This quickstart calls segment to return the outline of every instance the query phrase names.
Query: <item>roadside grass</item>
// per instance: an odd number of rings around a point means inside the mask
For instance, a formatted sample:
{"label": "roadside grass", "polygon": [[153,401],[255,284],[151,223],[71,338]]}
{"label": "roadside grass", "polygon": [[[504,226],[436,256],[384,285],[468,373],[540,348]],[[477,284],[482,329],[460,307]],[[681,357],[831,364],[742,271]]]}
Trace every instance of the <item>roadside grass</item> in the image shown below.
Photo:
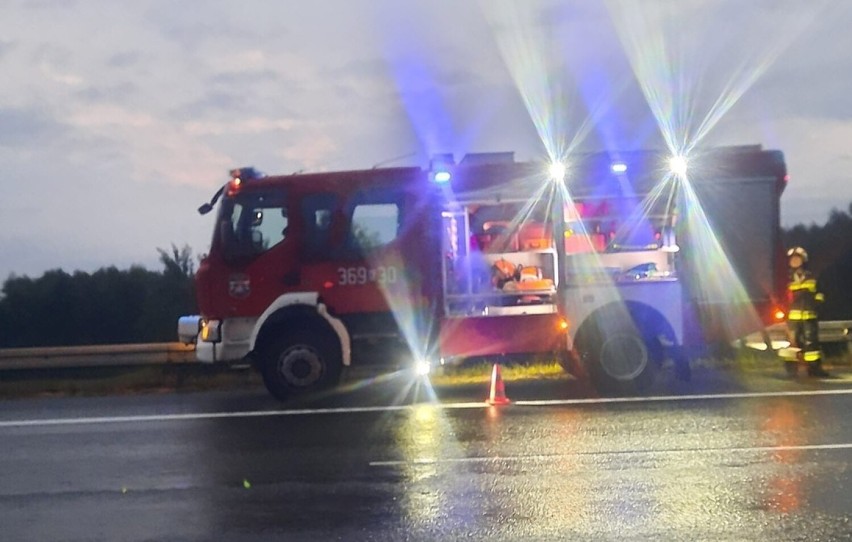
{"label": "roadside grass", "polygon": [[0,397],[67,396],[96,396],[141,393],[170,393],[176,391],[200,391],[222,389],[239,389],[258,385],[261,379],[252,371],[236,371],[227,368],[195,365],[157,366],[123,368],[117,367],[54,370],[10,371],[0,381]]}
{"label": "roadside grass", "polygon": [[[555,360],[543,360],[530,362],[516,362],[501,364],[501,375],[504,381],[508,382],[531,380],[564,379],[570,377]],[[433,385],[442,386],[463,385],[485,383],[489,382],[491,378],[493,363],[485,361],[473,364],[454,367],[446,367],[429,377]]]}
{"label": "roadside grass", "polygon": [[[262,389],[262,380],[255,370],[236,370],[219,366],[187,364],[127,368],[107,368],[7,371],[0,380],[0,397],[69,396],[94,396],[142,393],[162,393],[217,390]],[[490,382],[493,362],[500,361],[503,381],[512,382],[543,380],[567,380],[572,378],[554,359],[545,357],[531,360],[515,359],[497,359],[440,368],[429,377],[433,385],[447,387],[486,384]],[[692,366],[732,371],[753,372],[781,369],[782,361],[772,352],[742,348],[722,354],[718,353],[692,361]],[[852,355],[845,344],[824,345],[825,365],[830,371],[834,369],[847,370],[852,366]]]}

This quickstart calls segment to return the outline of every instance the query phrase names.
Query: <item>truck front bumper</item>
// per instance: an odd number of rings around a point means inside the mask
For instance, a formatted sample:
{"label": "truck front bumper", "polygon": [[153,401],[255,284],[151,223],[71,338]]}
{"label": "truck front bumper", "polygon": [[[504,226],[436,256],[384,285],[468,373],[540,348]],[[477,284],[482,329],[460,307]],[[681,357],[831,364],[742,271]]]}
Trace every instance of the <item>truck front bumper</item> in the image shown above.
{"label": "truck front bumper", "polygon": [[256,318],[228,318],[221,321],[202,321],[196,344],[196,355],[199,362],[207,363],[222,362],[240,362],[248,355],[251,349],[251,334],[256,322]]}

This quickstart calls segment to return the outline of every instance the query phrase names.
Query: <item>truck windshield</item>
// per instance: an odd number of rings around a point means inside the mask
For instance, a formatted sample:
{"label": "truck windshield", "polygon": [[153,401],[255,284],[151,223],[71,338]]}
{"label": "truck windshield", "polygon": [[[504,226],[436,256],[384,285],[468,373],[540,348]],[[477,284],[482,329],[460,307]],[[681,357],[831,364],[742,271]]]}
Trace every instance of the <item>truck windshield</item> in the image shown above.
{"label": "truck windshield", "polygon": [[228,199],[223,203],[219,226],[219,232],[225,257],[229,259],[242,259],[255,257],[271,249],[281,243],[286,238],[289,219],[284,193],[272,192],[270,193],[243,193]]}

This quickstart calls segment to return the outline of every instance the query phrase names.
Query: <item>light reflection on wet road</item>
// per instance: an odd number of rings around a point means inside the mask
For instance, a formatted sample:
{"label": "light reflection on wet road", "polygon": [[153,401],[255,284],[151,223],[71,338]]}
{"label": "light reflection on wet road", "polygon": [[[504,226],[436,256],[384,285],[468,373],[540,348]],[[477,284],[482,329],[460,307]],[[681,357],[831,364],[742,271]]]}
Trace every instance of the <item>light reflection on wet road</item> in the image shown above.
{"label": "light reflection on wet road", "polygon": [[[405,409],[306,414],[176,419],[156,416],[178,413],[281,409],[258,393],[9,401],[0,419],[0,524],[7,539],[268,539],[423,540],[446,539],[641,539],[692,540],[847,539],[852,531],[852,437],[851,396],[835,384],[838,394],[702,399],[654,402],[451,408],[424,404]],[[151,418],[90,422],[87,417],[145,415]],[[15,423],[75,416],[74,423]],[[808,384],[808,390],[832,387]]]}

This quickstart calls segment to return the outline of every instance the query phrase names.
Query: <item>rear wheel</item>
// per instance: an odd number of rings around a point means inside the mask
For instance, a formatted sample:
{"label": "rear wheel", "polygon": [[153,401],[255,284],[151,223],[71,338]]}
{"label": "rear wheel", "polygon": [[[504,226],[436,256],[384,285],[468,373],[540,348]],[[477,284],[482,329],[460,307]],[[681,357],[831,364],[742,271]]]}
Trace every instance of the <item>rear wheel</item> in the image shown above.
{"label": "rear wheel", "polygon": [[658,356],[662,349],[657,338],[644,338],[629,318],[616,313],[598,315],[582,330],[576,342],[578,356],[596,388],[599,392],[609,394],[627,394],[645,391],[652,384],[659,365]]}
{"label": "rear wheel", "polygon": [[330,333],[320,333],[308,331],[291,331],[270,340],[266,347],[262,349],[262,360],[261,371],[265,385],[272,395],[282,401],[294,395],[331,387],[339,381],[342,363],[338,338]]}

